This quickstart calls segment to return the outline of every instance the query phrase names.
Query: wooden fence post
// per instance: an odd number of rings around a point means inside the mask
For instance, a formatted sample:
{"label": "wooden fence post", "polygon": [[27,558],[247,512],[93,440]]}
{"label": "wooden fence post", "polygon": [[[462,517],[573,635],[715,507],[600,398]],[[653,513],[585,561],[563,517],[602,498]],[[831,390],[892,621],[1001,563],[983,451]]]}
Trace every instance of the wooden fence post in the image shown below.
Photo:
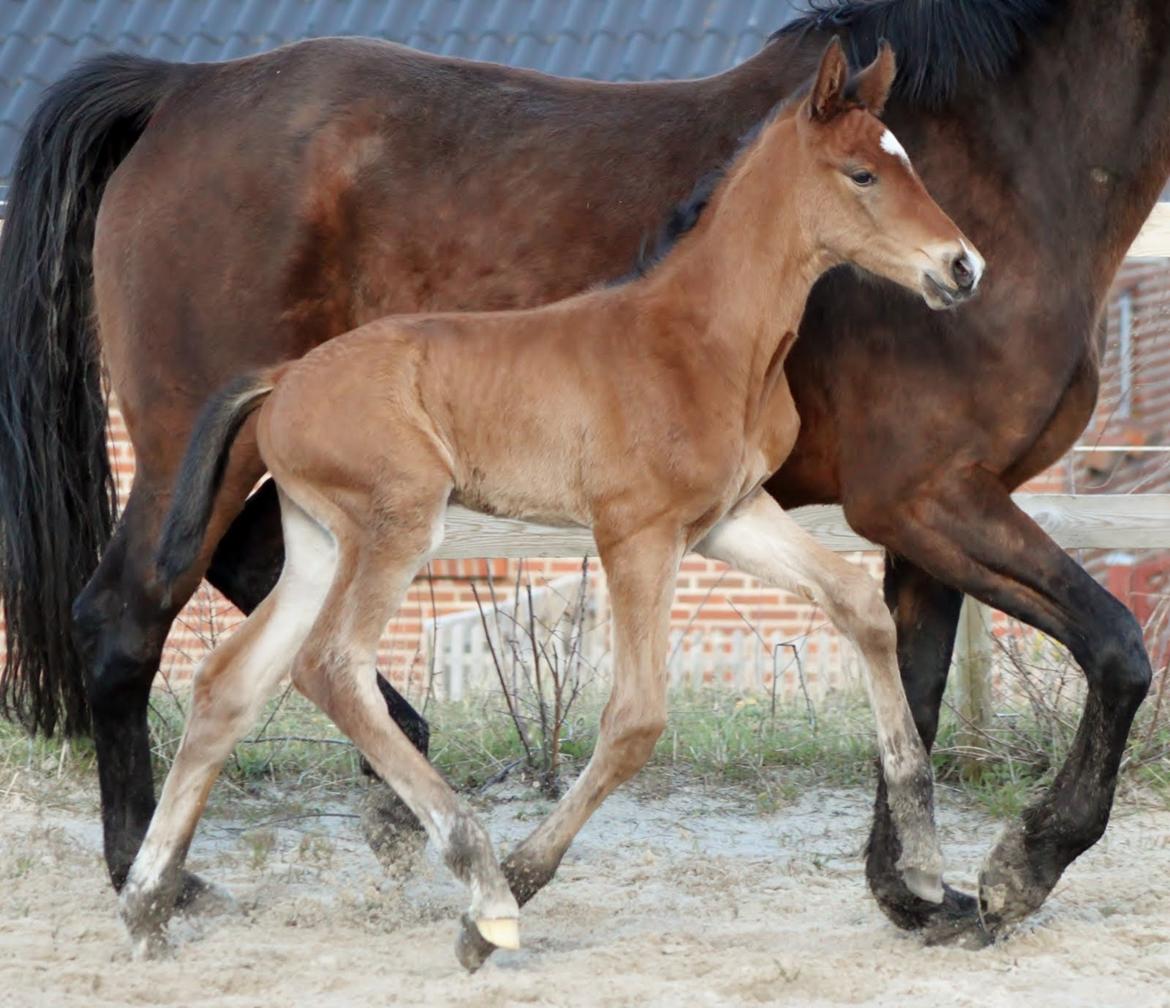
{"label": "wooden fence post", "polygon": [[[992,717],[991,699],[992,650],[991,629],[992,613],[989,608],[971,597],[965,597],[961,611],[955,653],[958,699],[957,708],[960,722],[956,742],[961,749],[986,747],[985,733],[990,729]],[[968,779],[977,778],[981,773],[982,761],[974,755],[963,755],[959,761],[963,776]]]}

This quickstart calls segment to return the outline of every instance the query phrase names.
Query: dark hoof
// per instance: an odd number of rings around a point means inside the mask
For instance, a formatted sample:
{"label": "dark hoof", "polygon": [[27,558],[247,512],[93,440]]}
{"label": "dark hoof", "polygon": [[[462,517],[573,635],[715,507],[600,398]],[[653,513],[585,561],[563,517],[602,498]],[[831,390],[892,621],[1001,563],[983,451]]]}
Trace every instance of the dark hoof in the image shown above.
{"label": "dark hoof", "polygon": [[975,948],[984,947],[990,939],[981,923],[978,900],[943,883],[941,901],[928,901],[917,896],[908,889],[899,877],[888,877],[883,885],[873,885],[873,892],[881,911],[899,928],[918,933],[927,945],[956,945]]}
{"label": "dark hoof", "polygon": [[1007,827],[986,860],[979,879],[979,898],[981,915],[987,929],[993,936],[998,937],[1031,914],[1043,904],[1059,876],[1048,878],[1038,870],[1028,851],[1023,824],[1016,823]]}
{"label": "dark hoof", "polygon": [[183,872],[178,894],[175,901],[175,911],[186,916],[210,916],[234,911],[238,908],[235,899],[227,889],[207,882],[197,875],[189,872]]}
{"label": "dark hoof", "polygon": [[944,884],[944,898],[940,905],[933,907],[933,911],[920,929],[920,934],[926,946],[939,946],[946,945],[975,950],[987,947],[993,940],[980,919],[977,899],[969,895]]}
{"label": "dark hoof", "polygon": [[360,813],[360,825],[367,844],[387,871],[394,873],[410,862],[425,846],[427,837],[421,823],[390,787],[378,779],[368,785],[362,799]]}
{"label": "dark hoof", "polygon": [[459,962],[469,973],[474,973],[483,965],[495,950],[496,946],[484,939],[470,916],[465,914],[461,917],[460,932],[456,940],[455,952]]}

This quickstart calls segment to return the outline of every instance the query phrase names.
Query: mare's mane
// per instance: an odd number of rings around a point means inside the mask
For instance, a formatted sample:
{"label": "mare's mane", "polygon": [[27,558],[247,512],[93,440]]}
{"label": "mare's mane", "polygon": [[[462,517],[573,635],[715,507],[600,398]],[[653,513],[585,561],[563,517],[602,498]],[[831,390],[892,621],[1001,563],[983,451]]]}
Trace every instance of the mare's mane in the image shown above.
{"label": "mare's mane", "polygon": [[1060,0],[808,0],[805,14],[776,31],[768,41],[786,37],[801,39],[811,32],[830,32],[841,38],[852,66],[866,66],[876,55],[880,41],[889,41],[898,57],[898,72],[892,93],[908,102],[935,109],[969,93],[973,88],[999,78],[1011,68],[1027,39],[1065,6]]}
{"label": "mare's mane", "polygon": [[[792,36],[800,40],[813,31],[832,32],[840,37],[852,67],[866,67],[876,56],[882,40],[891,43],[899,64],[892,92],[910,102],[935,109],[961,96],[968,88],[1001,77],[1016,60],[1025,39],[1063,8],[1059,0],[818,0],[809,0],[805,14],[773,33],[768,42]],[[619,284],[645,275],[665,258],[683,236],[694,228],[729,169],[787,103],[807,93],[808,83],[784,100],[742,137],[734,154],[720,167],[701,177],[689,195],[674,207],[656,233],[643,241],[631,272],[614,282]],[[846,95],[852,97],[852,81]]]}

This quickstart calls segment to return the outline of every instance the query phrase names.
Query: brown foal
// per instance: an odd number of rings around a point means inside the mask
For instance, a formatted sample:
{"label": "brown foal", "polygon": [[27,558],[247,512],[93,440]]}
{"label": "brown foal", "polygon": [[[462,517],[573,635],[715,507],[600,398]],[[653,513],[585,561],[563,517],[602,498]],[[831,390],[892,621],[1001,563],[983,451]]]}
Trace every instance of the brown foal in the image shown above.
{"label": "brown foal", "polygon": [[[898,677],[893,624],[871,578],[811,540],[759,487],[786,459],[800,426],[783,370],[811,285],[825,270],[848,261],[917,291],[933,307],[948,307],[975,292],[983,261],[926,192],[894,136],[878,121],[895,71],[888,48],[846,89],[846,62],[836,41],[827,49],[809,97],[781,108],[733,162],[697,223],[660,263],[639,278],[530,311],[383,318],[320,346],[299,361],[245,376],[208,403],[188,450],[159,553],[160,578],[185,570],[204,544],[215,492],[233,439],[254,409],[258,449],[279,490],[287,555],[278,585],[235,635],[211,654],[197,676],[187,731],[122,896],[122,914],[140,951],[152,948],[172,907],[187,847],[219,767],[283,674],[330,716],[417,814],[453,872],[472,889],[459,956],[472,969],[495,947],[518,946],[518,908],[550,879],[576,832],[609,793],[644,765],[665,723],[668,617],[678,564],[688,549],[718,558],[820,603],[864,655],[882,766],[901,845],[900,871],[915,894],[941,901],[941,857],[934,833],[930,770]],[[415,574],[441,541],[446,507],[452,500],[486,513],[592,528],[613,600],[615,673],[593,758],[561,802],[500,868],[487,835],[467,806],[387,717],[370,669],[380,636]]]}

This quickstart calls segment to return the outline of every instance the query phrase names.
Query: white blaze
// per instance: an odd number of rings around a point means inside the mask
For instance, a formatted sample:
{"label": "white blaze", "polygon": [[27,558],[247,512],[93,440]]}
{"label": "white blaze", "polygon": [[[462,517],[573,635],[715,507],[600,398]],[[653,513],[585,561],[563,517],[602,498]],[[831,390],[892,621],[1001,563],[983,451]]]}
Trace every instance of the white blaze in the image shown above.
{"label": "white blaze", "polygon": [[880,147],[886,152],[899,158],[908,166],[910,166],[910,160],[905,150],[900,142],[890,130],[886,129],[883,133],[880,139]]}

